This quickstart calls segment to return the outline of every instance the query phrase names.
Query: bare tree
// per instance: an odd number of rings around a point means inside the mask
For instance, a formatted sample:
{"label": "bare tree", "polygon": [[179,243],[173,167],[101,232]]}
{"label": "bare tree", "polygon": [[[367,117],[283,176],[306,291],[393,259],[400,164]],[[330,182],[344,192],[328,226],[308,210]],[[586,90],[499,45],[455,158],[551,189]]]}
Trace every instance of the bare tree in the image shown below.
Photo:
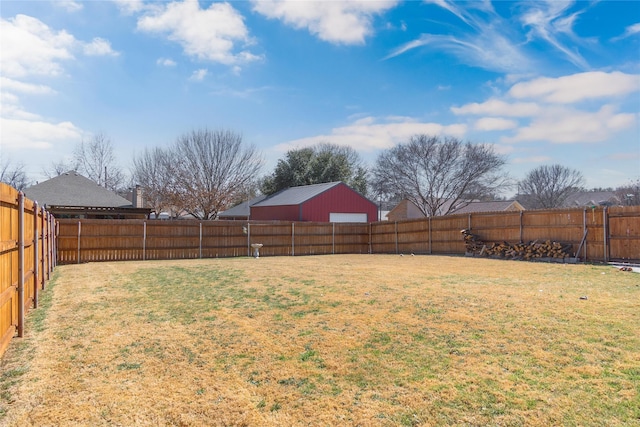
{"label": "bare tree", "polygon": [[53,162],[48,166],[42,169],[43,174],[49,178],[53,178],[63,174],[70,171],[77,171],[79,164],[76,162],[62,160]]}
{"label": "bare tree", "polygon": [[571,193],[580,189],[584,183],[584,179],[582,173],[576,170],[557,164],[552,165],[544,165],[536,168],[530,171],[523,180],[519,181],[518,186],[518,196],[524,200],[528,208],[535,208],[548,209],[561,207]]}
{"label": "bare tree", "polygon": [[171,209],[174,197],[171,191],[173,182],[174,168],[171,158],[170,152],[158,147],[150,149],[145,149],[140,155],[136,155],[133,160],[133,169],[132,173],[133,177],[134,185],[140,185],[142,189],[142,196],[147,206],[156,214],[156,219],[164,211]]}
{"label": "bare tree", "polygon": [[220,211],[225,209],[249,188],[262,166],[262,160],[255,148],[251,146],[245,147],[241,136],[231,131],[202,129],[192,131],[179,137],[176,141],[172,151],[172,159],[175,163],[175,172],[171,188],[175,204],[199,219],[215,219]]}
{"label": "bare tree", "polygon": [[74,151],[74,160],[78,166],[78,172],[85,175],[100,185],[115,191],[121,188],[125,180],[124,174],[117,164],[112,143],[110,139],[103,133],[97,133],[90,141],[83,141],[78,144]]}
{"label": "bare tree", "polygon": [[629,206],[636,205],[640,205],[640,179],[638,179],[634,182],[630,180],[628,184],[620,187],[616,188],[615,192],[617,196],[620,200],[623,205]]}
{"label": "bare tree", "polygon": [[18,190],[22,191],[29,185],[29,181],[25,172],[23,163],[12,163],[10,159],[5,159],[0,165],[0,181],[13,187]]}
{"label": "bare tree", "polygon": [[408,142],[389,149],[380,154],[373,172],[373,187],[377,194],[400,195],[414,203],[426,216],[446,215],[478,198],[494,193],[509,183],[507,175],[501,171],[506,161],[504,157],[496,153],[491,145],[465,143],[455,138],[441,138],[424,135],[415,135]]}

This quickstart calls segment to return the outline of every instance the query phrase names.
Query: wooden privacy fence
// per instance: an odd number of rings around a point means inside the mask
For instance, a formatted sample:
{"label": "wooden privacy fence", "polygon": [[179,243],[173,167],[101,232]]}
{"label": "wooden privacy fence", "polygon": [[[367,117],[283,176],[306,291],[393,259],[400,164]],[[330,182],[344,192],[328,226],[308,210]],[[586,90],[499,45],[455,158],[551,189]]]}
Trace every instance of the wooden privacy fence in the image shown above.
{"label": "wooden privacy fence", "polygon": [[58,249],[58,262],[62,264],[101,261],[182,259],[251,256],[251,243],[262,243],[261,255],[273,256],[284,255],[310,255],[369,252],[369,226],[365,224],[299,223],[284,222],[262,223],[235,221],[200,221],[112,220],[60,219],[59,224]]}
{"label": "wooden privacy fence", "polygon": [[3,354],[12,338],[16,335],[22,338],[24,331],[24,315],[32,307],[37,309],[39,292],[44,289],[56,264],[55,249],[55,220],[48,212],[10,186],[0,183],[0,355]]}
{"label": "wooden privacy fence", "polygon": [[571,252],[582,261],[597,262],[607,262],[612,260],[627,261],[640,261],[640,205],[639,206],[602,208],[604,207],[463,214],[398,222],[380,222],[372,225],[372,247],[378,253],[404,253],[465,254],[465,246],[460,231],[466,228],[486,242],[506,242],[510,244],[535,241],[543,242],[548,240],[571,244]]}
{"label": "wooden privacy fence", "polygon": [[589,208],[465,214],[394,222],[379,222],[368,224],[281,222],[261,223],[248,221],[172,221],[59,219],[58,263],[130,260],[154,260],[251,256],[251,243],[262,243],[260,254],[264,256],[374,253],[465,254],[465,246],[460,230],[469,229],[486,242],[507,242],[511,243],[552,240],[570,244],[573,252],[583,261],[604,262],[611,260],[640,260],[640,207]]}

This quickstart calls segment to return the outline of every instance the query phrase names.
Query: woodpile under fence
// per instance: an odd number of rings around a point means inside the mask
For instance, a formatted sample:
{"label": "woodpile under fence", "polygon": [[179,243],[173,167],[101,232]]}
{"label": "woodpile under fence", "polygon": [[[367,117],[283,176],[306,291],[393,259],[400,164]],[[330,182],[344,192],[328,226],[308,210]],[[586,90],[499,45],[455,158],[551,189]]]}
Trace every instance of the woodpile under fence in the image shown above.
{"label": "woodpile under fence", "polygon": [[461,230],[465,244],[467,254],[473,255],[504,258],[514,260],[527,260],[549,258],[560,260],[564,260],[570,257],[575,257],[575,254],[571,254],[572,244],[547,240],[543,242],[534,241],[526,243],[521,242],[513,244],[504,241],[488,243],[483,241],[476,235],[465,229]]}

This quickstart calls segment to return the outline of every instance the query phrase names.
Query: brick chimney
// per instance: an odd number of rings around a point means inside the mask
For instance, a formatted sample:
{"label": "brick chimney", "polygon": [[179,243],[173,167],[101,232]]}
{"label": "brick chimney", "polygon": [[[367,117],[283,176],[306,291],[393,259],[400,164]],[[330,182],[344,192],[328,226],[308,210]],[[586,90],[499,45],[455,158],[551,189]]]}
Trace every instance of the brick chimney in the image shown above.
{"label": "brick chimney", "polygon": [[141,189],[140,185],[136,185],[134,189],[133,188],[132,199],[132,204],[134,208],[142,208],[144,207],[143,194],[142,187]]}

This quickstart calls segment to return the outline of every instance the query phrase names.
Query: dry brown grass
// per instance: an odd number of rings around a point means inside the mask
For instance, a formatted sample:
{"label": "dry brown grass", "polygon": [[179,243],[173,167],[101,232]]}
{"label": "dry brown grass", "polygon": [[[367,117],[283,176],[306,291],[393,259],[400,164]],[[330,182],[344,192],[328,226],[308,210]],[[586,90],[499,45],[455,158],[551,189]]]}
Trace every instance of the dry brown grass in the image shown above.
{"label": "dry brown grass", "polygon": [[11,426],[82,425],[171,425],[194,426],[223,425],[273,426],[518,425],[640,425],[640,275],[603,266],[546,264],[430,256],[346,256],[247,258],[189,261],[101,263],[58,267],[45,317],[32,321],[25,340],[15,342],[3,359],[4,423]]}

